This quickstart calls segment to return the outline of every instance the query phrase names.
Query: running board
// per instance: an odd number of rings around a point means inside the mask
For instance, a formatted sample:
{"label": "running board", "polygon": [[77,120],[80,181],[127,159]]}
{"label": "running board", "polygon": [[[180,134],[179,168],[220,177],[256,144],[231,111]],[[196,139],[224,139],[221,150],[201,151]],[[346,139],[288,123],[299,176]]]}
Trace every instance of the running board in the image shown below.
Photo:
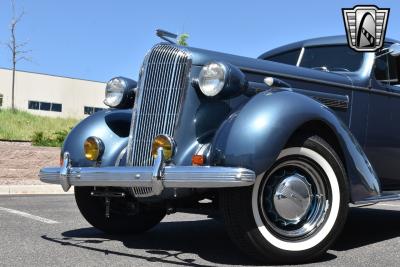
{"label": "running board", "polygon": [[369,198],[359,201],[352,203],[355,205],[360,205],[375,204],[379,202],[384,202],[400,200],[400,191],[382,191],[382,193],[378,196]]}

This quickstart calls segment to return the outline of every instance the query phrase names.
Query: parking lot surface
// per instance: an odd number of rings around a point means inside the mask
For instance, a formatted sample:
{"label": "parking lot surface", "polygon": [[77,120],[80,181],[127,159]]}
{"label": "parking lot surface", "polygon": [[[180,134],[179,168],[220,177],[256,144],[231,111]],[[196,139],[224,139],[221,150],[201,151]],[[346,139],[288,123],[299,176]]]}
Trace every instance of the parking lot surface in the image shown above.
{"label": "parking lot surface", "polygon": [[[244,256],[230,241],[221,222],[202,215],[179,213],[167,216],[159,225],[150,231],[139,236],[127,237],[106,235],[90,226],[81,216],[71,195],[36,196],[0,196],[0,266],[7,266],[129,266],[217,266],[230,265],[259,266],[260,264]],[[400,262],[400,202],[390,202],[362,208],[352,208],[344,231],[336,244],[317,262],[306,265],[309,266],[398,266]]]}

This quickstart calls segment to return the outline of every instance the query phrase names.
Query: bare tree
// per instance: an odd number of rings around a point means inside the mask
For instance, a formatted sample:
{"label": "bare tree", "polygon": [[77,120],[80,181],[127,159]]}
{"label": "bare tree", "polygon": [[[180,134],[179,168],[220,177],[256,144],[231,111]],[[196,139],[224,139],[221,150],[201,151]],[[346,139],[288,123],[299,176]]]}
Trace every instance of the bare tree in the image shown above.
{"label": "bare tree", "polygon": [[9,49],[11,53],[12,59],[12,110],[15,110],[14,100],[15,98],[15,78],[16,66],[19,61],[23,60],[32,61],[27,55],[32,51],[24,49],[28,45],[27,41],[19,43],[17,40],[16,31],[18,26],[25,14],[24,10],[17,14],[15,0],[11,0],[12,10],[12,17],[10,25],[10,40],[6,45]]}

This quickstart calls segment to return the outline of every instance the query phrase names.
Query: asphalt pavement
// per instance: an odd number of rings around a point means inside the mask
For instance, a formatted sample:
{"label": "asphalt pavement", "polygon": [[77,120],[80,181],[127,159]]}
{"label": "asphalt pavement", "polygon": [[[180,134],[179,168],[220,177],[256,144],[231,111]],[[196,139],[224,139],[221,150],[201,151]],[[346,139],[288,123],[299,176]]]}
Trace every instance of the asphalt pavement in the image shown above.
{"label": "asphalt pavement", "polygon": [[[0,266],[150,266],[213,266],[234,265],[259,266],[259,264],[244,256],[230,241],[221,222],[202,215],[179,213],[167,216],[158,226],[148,232],[138,236],[126,237],[106,235],[90,226],[79,213],[72,195],[36,195],[32,196],[0,196]],[[344,231],[334,246],[318,261],[306,266],[400,266],[400,202],[389,202],[362,208],[352,208]]]}

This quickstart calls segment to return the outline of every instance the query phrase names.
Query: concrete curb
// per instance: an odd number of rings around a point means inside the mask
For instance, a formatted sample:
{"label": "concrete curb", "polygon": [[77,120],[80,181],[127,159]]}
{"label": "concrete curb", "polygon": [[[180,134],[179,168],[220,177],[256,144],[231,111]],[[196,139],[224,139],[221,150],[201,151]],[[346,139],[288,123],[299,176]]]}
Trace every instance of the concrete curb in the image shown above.
{"label": "concrete curb", "polygon": [[61,187],[60,185],[0,185],[0,195],[14,195],[35,194],[73,194],[73,188],[71,188],[68,192],[64,192]]}

